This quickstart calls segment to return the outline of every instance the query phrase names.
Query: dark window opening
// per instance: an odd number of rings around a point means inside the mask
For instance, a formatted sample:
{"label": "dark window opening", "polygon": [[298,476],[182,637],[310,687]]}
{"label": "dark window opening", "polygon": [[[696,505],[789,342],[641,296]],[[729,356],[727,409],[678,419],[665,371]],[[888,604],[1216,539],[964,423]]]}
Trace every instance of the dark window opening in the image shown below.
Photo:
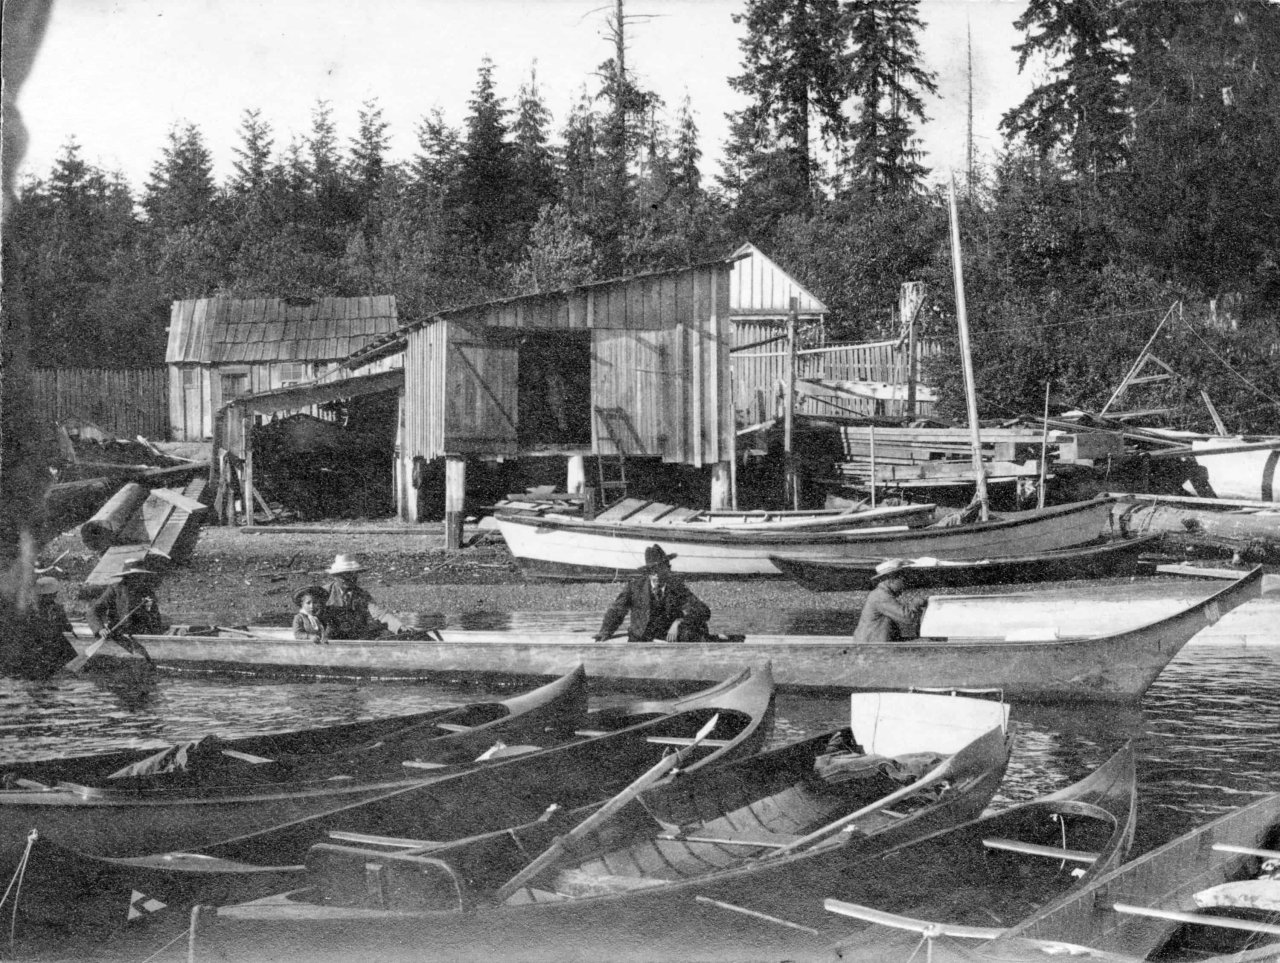
{"label": "dark window opening", "polygon": [[520,343],[518,365],[518,425],[517,444],[520,449],[587,447],[591,444],[591,348],[590,331],[528,332]]}

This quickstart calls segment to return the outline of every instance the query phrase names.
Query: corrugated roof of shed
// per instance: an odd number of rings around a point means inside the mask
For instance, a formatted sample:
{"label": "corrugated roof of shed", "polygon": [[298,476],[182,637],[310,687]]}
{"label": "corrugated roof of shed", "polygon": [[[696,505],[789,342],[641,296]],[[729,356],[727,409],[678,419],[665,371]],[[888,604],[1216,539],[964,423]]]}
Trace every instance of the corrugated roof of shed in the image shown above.
{"label": "corrugated roof of shed", "polygon": [[171,364],[191,363],[208,364],[241,363],[316,362],[341,360],[368,344],[399,329],[395,296],[382,295],[356,298],[323,298],[315,300],[210,298],[173,302],[165,362]]}

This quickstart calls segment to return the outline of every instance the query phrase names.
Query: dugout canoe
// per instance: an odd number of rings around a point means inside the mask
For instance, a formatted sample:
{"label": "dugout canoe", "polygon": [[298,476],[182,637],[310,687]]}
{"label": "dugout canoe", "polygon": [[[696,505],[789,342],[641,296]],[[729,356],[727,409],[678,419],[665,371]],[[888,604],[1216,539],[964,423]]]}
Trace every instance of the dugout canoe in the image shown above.
{"label": "dugout canoe", "polygon": [[[654,680],[709,681],[725,677],[743,664],[770,660],[778,685],[797,690],[903,691],[915,687],[1002,689],[1008,699],[1020,701],[1135,703],[1188,640],[1227,612],[1260,594],[1262,571],[1259,567],[1228,583],[1216,579],[1144,621],[1089,615],[1089,593],[1075,593],[1069,619],[1057,626],[1055,611],[1040,612],[1036,595],[978,596],[982,617],[980,628],[906,642],[856,643],[843,636],[747,636],[741,641],[670,644],[592,641],[585,633],[492,633],[440,630],[441,641],[336,642],[324,647],[265,635],[214,637],[142,636],[159,666],[184,670],[256,672],[286,677],[342,675],[383,678],[440,678],[472,672],[487,677],[556,675],[581,662],[592,678],[608,678],[620,686],[645,686]],[[942,611],[960,603],[938,596],[927,608],[924,626],[929,631],[935,607]],[[88,664],[114,656],[100,651]]]}
{"label": "dugout canoe", "polygon": [[[929,588],[1055,581],[1129,574],[1137,570],[1141,553],[1155,551],[1163,539],[1158,533],[1139,536],[1112,538],[1089,545],[1008,558],[955,559],[918,558],[900,572],[908,588]],[[871,589],[871,579],[883,558],[832,560],[807,559],[798,555],[788,557],[774,555],[769,558],[784,575],[813,591],[865,591]]]}
{"label": "dugout canoe", "polygon": [[945,934],[972,939],[1000,935],[1004,927],[1033,913],[1050,911],[1073,900],[1082,890],[1123,862],[1133,841],[1136,817],[1136,775],[1132,744],[1128,743],[1096,771],[1066,789],[916,840],[872,860],[856,881],[823,896],[822,906],[848,928],[838,941],[839,957],[852,960],[878,957],[888,935],[897,929],[914,933],[917,944],[925,934]]}
{"label": "dugout canoe", "polygon": [[[1000,782],[1008,758],[1007,705],[935,694],[855,695],[852,731],[873,757],[858,757],[866,769],[840,768],[825,754],[830,734],[785,746],[730,767],[678,779],[652,790],[585,835],[544,829],[541,839],[519,838],[525,848],[546,846],[553,831],[572,841],[557,858],[530,877],[521,872],[531,858],[508,839],[495,836],[412,854],[330,845],[315,846],[307,858],[312,889],[222,909],[195,940],[198,959],[204,953],[236,955],[249,944],[270,945],[276,954],[336,959],[360,946],[379,959],[398,960],[428,944],[442,959],[617,960],[774,958],[777,932],[793,936],[793,929],[755,925],[744,909],[784,918],[805,910],[809,892],[858,872],[876,854],[979,813]],[[355,885],[368,874],[381,881],[378,886]],[[913,773],[889,777],[896,764]]]}
{"label": "dugout canoe", "polygon": [[781,577],[770,556],[798,556],[818,560],[877,557],[962,559],[1021,556],[1091,543],[1111,531],[1111,500],[1104,497],[1090,501],[1009,514],[988,521],[944,527],[911,528],[895,525],[880,530],[760,532],[743,530],[634,527],[569,518],[494,516],[512,555],[527,577],[557,580],[612,581],[632,577],[643,563],[645,547],[656,544],[675,556],[672,569],[688,578]]}
{"label": "dugout canoe", "polygon": [[300,861],[307,848],[332,829],[452,839],[535,819],[551,802],[576,807],[610,794],[653,763],[671,745],[686,739],[714,715],[717,729],[698,750],[690,767],[716,764],[758,751],[772,728],[774,686],[767,664],[743,670],[722,684],[672,703],[641,706],[639,714],[610,710],[590,713],[572,742],[507,748],[507,752],[461,762],[451,755],[445,763],[400,755],[399,774],[375,779],[350,778],[324,764],[314,780],[216,787],[193,793],[186,785],[172,792],[156,787],[113,789],[60,783],[40,789],[0,789],[0,866],[14,866],[31,831],[68,849],[94,856],[127,857],[177,851],[269,864]]}
{"label": "dugout canoe", "polygon": [[1005,963],[1009,961],[1089,960],[1194,958],[1202,960],[1220,953],[1222,961],[1280,958],[1280,931],[1274,916],[1280,909],[1280,882],[1261,871],[1264,861],[1280,858],[1280,794],[1272,794],[1195,829],[1094,880],[1067,901],[1033,915],[988,942],[972,945],[945,944],[935,958]]}
{"label": "dugout canoe", "polygon": [[324,757],[332,757],[345,768],[366,760],[370,767],[382,766],[389,750],[406,759],[426,751],[434,757],[459,751],[475,755],[500,738],[514,743],[528,739],[568,739],[584,722],[588,706],[586,673],[580,664],[559,679],[505,700],[472,703],[365,721],[230,739],[208,738],[195,742],[48,759],[0,761],[0,785],[8,789],[37,789],[62,783],[143,790],[149,785],[142,769],[158,770],[167,764],[176,770],[163,775],[163,787],[171,793],[185,784],[201,792],[225,783],[258,782],[268,773],[272,781],[282,781],[289,771],[301,771],[306,779],[309,765],[321,765]]}

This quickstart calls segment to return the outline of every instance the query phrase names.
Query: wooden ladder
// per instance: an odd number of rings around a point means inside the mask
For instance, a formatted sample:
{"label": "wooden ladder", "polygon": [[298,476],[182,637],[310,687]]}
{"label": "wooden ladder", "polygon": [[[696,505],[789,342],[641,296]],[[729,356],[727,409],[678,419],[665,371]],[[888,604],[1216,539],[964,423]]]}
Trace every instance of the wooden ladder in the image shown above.
{"label": "wooden ladder", "polygon": [[619,421],[625,421],[625,415],[620,408],[605,408],[597,406],[595,410],[600,426],[601,433],[613,443],[614,451],[612,455],[599,454],[597,458],[598,476],[600,496],[600,509],[604,509],[624,499],[627,492],[627,483],[625,449],[621,435],[617,429]]}

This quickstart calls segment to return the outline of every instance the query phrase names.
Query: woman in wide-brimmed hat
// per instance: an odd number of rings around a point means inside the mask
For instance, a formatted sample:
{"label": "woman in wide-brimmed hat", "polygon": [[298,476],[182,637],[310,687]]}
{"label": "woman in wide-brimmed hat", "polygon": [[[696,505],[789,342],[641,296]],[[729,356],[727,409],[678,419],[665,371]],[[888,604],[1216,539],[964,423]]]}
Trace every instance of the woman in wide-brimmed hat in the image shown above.
{"label": "woman in wide-brimmed hat", "polygon": [[886,559],[877,565],[871,580],[873,588],[864,605],[853,635],[853,642],[880,642],[908,640],[918,638],[920,619],[926,600],[905,600],[900,597],[906,586],[904,570],[910,568],[911,563],[902,559]]}
{"label": "woman in wide-brimmed hat", "polygon": [[629,613],[629,640],[636,642],[664,639],[669,642],[686,641],[701,641],[707,637],[710,609],[672,572],[671,561],[678,555],[666,553],[660,545],[655,544],[646,548],[639,576],[630,581],[607,611],[595,639],[600,642],[612,636]]}
{"label": "woman in wide-brimmed hat", "polygon": [[379,606],[368,592],[358,585],[358,574],[366,569],[354,555],[338,554],[328,571],[334,578],[323,587],[326,594],[324,618],[328,639],[364,639],[375,638],[386,632],[399,632],[403,625],[395,615]]}

